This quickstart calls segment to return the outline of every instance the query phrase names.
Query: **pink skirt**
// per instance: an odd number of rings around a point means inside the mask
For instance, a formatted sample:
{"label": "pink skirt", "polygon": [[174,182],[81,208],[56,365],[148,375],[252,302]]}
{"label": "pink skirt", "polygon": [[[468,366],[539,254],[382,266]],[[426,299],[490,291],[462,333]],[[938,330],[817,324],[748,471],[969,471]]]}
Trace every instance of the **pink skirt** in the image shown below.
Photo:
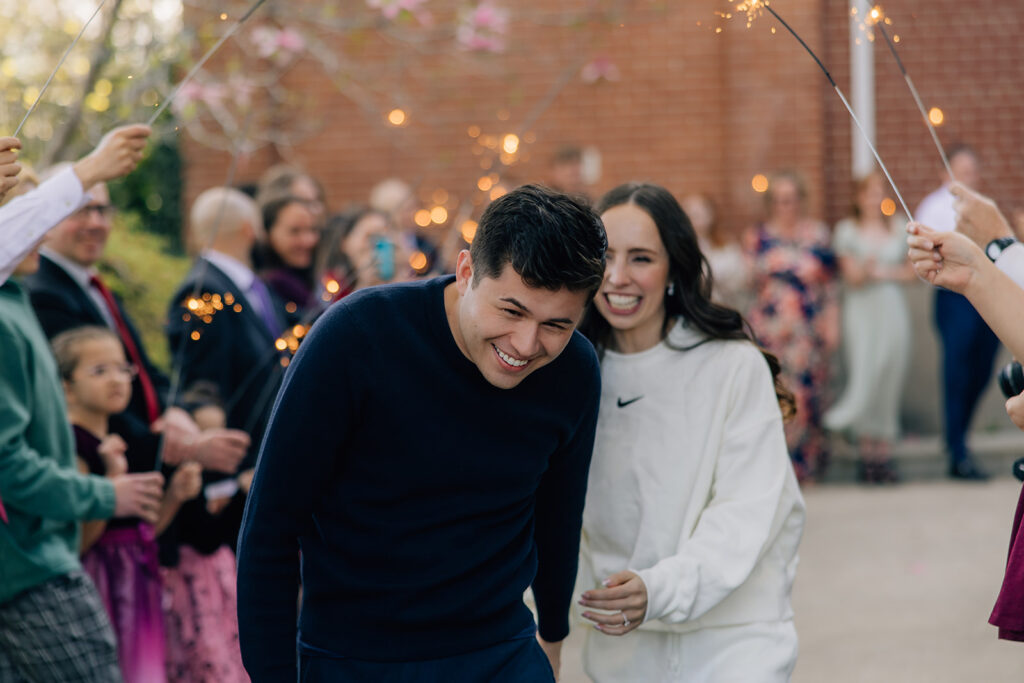
{"label": "pink skirt", "polygon": [[243,667],[240,653],[236,601],[236,557],[226,545],[209,555],[203,555],[188,546],[180,546],[180,562],[176,568],[163,568],[165,620],[167,635],[167,679],[173,683],[246,683],[250,680]]}
{"label": "pink skirt", "polygon": [[95,583],[111,621],[117,639],[119,664],[125,683],[164,683],[165,641],[157,547],[152,526],[140,522],[137,527],[108,529],[82,557],[83,567]]}

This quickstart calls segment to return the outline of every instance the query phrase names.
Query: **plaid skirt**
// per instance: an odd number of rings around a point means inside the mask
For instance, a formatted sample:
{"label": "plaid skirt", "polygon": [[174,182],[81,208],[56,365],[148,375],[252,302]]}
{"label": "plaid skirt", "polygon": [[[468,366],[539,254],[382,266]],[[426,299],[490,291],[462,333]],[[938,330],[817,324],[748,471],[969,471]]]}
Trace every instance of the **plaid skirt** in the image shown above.
{"label": "plaid skirt", "polygon": [[115,636],[98,592],[90,579],[80,570],[47,581],[0,605],[0,683],[32,681],[91,683],[116,683],[122,680],[118,664]]}

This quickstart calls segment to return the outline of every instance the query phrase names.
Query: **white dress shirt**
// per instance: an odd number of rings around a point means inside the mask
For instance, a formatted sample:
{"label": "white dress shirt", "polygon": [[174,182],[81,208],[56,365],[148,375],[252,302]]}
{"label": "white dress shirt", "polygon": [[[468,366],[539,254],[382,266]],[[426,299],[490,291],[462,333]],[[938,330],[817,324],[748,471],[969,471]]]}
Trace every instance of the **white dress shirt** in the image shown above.
{"label": "white dress shirt", "polygon": [[955,198],[950,189],[949,183],[943,185],[925,197],[919,205],[915,214],[915,220],[938,232],[949,232],[955,230],[957,218],[955,207]]}
{"label": "white dress shirt", "polygon": [[0,208],[0,286],[6,281],[16,267],[49,230],[85,203],[87,196],[73,168],[68,167],[26,194],[16,197]]}

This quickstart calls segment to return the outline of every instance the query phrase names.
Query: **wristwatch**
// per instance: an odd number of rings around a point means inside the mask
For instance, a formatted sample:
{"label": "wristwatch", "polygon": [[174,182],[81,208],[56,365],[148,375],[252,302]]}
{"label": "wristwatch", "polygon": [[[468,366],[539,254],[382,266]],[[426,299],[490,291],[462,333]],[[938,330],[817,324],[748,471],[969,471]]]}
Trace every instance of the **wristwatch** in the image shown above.
{"label": "wristwatch", "polygon": [[989,259],[993,262],[997,260],[1004,250],[1012,244],[1016,242],[1015,238],[1011,237],[1004,237],[995,239],[989,242],[985,248],[985,252]]}

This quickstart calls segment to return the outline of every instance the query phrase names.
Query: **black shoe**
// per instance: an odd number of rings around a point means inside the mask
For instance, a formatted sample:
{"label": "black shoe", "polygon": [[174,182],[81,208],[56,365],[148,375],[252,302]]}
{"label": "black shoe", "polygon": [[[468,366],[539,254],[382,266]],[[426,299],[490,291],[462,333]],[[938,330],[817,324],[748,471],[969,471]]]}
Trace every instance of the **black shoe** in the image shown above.
{"label": "black shoe", "polygon": [[968,457],[951,465],[949,476],[954,479],[974,481],[983,481],[988,480],[989,476],[986,472],[979,467],[972,458]]}

